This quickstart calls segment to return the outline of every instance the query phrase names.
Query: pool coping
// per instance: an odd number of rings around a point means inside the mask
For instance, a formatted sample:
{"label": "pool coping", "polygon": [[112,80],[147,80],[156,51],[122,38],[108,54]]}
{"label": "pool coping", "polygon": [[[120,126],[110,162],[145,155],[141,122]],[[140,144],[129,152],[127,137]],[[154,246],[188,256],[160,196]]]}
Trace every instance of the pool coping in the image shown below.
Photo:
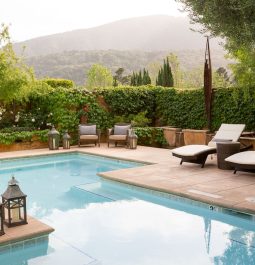
{"label": "pool coping", "polygon": [[14,244],[19,243],[22,241],[33,239],[44,236],[48,236],[50,233],[54,232],[54,228],[40,221],[33,217],[29,216],[28,217],[28,224],[13,227],[9,228],[6,226],[4,226],[5,235],[0,236],[0,248],[4,246],[10,245],[10,247]]}

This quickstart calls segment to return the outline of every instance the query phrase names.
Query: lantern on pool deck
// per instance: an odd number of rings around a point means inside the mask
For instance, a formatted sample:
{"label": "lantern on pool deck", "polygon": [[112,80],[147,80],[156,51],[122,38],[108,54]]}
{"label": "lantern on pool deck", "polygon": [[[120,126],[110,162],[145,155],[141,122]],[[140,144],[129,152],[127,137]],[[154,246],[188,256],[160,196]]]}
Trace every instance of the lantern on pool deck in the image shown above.
{"label": "lantern on pool deck", "polygon": [[67,131],[65,131],[63,137],[63,149],[70,149],[70,138],[71,138]]}
{"label": "lantern on pool deck", "polygon": [[21,191],[17,180],[12,175],[12,179],[8,182],[8,187],[4,193],[2,195],[2,199],[4,214],[4,223],[9,227],[21,225],[23,224],[27,224],[26,200],[27,195],[26,195]]}
{"label": "lantern on pool deck", "polygon": [[3,224],[4,220],[4,209],[2,204],[0,204],[0,236],[4,234],[4,228]]}
{"label": "lantern on pool deck", "polygon": [[52,126],[52,128],[48,133],[48,141],[49,149],[51,150],[55,150],[59,149],[59,140],[60,136],[58,131],[56,130],[54,126]]}

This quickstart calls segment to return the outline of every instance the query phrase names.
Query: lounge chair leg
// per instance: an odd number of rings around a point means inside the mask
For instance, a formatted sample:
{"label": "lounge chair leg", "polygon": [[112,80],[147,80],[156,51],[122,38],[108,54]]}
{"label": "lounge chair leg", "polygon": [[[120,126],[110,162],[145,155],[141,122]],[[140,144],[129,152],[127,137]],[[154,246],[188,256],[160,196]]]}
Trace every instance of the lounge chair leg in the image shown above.
{"label": "lounge chair leg", "polygon": [[233,173],[234,174],[236,174],[237,170],[236,168]]}
{"label": "lounge chair leg", "polygon": [[183,159],[181,159],[180,164],[181,166],[183,162]]}
{"label": "lounge chair leg", "polygon": [[117,147],[117,142],[115,142],[115,147]]}

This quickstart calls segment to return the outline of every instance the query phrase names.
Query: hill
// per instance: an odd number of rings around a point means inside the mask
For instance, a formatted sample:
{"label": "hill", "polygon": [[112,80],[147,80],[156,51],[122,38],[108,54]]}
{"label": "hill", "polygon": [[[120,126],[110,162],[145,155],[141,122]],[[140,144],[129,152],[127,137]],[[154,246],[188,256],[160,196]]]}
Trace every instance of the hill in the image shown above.
{"label": "hill", "polygon": [[[102,50],[132,50],[153,51],[176,50],[193,50],[204,49],[205,43],[205,38],[200,34],[190,30],[191,25],[189,23],[188,18],[180,17],[174,17],[163,15],[155,15],[121,20],[92,28],[82,29],[40,37],[14,44],[14,49],[18,54],[22,53],[23,47],[26,47],[24,54],[27,57],[60,53],[67,51]],[[211,40],[211,49],[219,49],[217,40]]]}
{"label": "hill", "polygon": [[[204,58],[204,50],[198,50],[156,51],[152,52],[134,51],[123,51],[113,50],[101,51],[72,51],[59,53],[48,55],[32,57],[26,59],[26,63],[35,68],[35,73],[38,78],[48,77],[63,78],[74,80],[79,85],[83,85],[85,81],[88,69],[95,63],[99,63],[109,68],[114,73],[118,68],[123,67],[125,70],[124,75],[130,74],[133,71],[137,71],[145,67],[147,68],[151,63],[156,62],[162,65],[163,58],[171,52],[177,55],[179,59],[181,68],[185,71],[200,67],[203,68]],[[221,66],[225,67],[230,62],[224,59],[224,52],[221,50],[214,50],[212,53],[212,64],[215,69]]]}

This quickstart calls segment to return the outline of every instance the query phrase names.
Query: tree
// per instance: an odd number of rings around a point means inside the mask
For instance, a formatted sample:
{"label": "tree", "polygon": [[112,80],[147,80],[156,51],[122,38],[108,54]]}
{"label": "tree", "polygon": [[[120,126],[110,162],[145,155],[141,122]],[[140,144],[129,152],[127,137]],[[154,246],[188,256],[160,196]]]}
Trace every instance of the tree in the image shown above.
{"label": "tree", "polygon": [[189,12],[189,16],[194,23],[201,23],[204,27],[202,31],[204,32],[209,30],[212,34],[216,36],[220,36],[227,39],[227,41],[236,46],[243,46],[254,47],[255,43],[255,25],[254,21],[255,7],[255,0],[244,0],[240,1],[234,0],[213,0],[215,1],[207,0],[202,1],[200,0],[177,0],[185,5],[184,10]]}
{"label": "tree", "polygon": [[225,47],[233,57],[239,60],[238,64],[233,66],[232,70],[233,70],[237,84],[246,86],[255,84],[255,80],[254,76],[255,72],[255,25],[254,21],[255,7],[255,0],[244,0],[240,1],[234,0],[213,0],[215,1],[207,0],[202,1],[198,0],[176,0],[184,4],[184,10],[189,12],[192,22],[201,24],[205,27],[200,31],[204,33],[208,31],[215,36],[219,36],[225,39],[226,41]]}
{"label": "tree", "polygon": [[150,78],[148,70],[147,70],[144,68],[142,72],[140,69],[139,73],[137,73],[133,72],[133,73],[130,80],[131,80],[130,83],[131,86],[138,86],[151,84],[151,78]]}
{"label": "tree", "polygon": [[34,78],[33,73],[31,69],[25,65],[21,59],[17,57],[13,50],[12,44],[10,40],[8,29],[5,25],[1,25],[0,30],[0,47],[2,47],[0,51],[0,100],[5,103],[11,102],[14,99],[20,99],[24,98],[28,95],[31,90],[33,86]]}
{"label": "tree", "polygon": [[182,88],[184,85],[183,81],[184,75],[184,74],[180,67],[180,63],[178,57],[174,53],[170,53],[167,57],[171,66],[172,74],[173,74],[174,84],[176,88]]}
{"label": "tree", "polygon": [[171,69],[168,58],[164,61],[163,65],[159,71],[158,76],[156,80],[156,85],[162,86],[165,87],[173,87],[174,85],[174,83]]}
{"label": "tree", "polygon": [[114,81],[113,86],[118,86],[118,84],[124,85],[128,85],[130,82],[131,77],[130,75],[124,76],[123,75],[123,74],[125,70],[124,68],[117,68],[119,69],[115,72]]}
{"label": "tree", "polygon": [[88,89],[103,88],[103,87],[112,86],[113,82],[113,78],[111,72],[105,67],[99,64],[94,64],[90,69],[88,73],[87,79],[86,86]]}

